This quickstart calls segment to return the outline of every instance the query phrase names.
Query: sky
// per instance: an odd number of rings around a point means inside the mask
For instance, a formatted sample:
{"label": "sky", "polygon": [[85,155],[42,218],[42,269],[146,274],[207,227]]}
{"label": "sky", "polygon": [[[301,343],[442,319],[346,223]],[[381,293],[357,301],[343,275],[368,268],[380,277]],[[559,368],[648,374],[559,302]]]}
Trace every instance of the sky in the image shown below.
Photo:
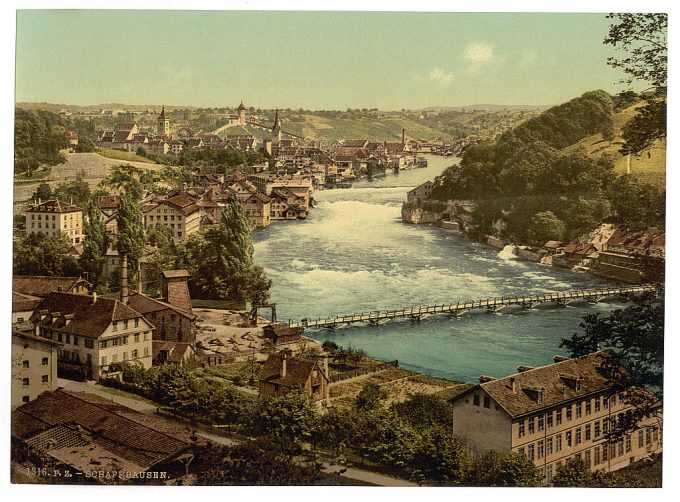
{"label": "sky", "polygon": [[616,54],[612,47],[601,44],[611,22],[602,14],[338,12],[61,10],[21,10],[17,12],[16,61],[16,101],[87,105],[114,103],[182,106],[235,107],[240,102],[258,108],[344,109],[348,108],[413,109],[431,106],[458,106],[474,104],[558,104],[598,87],[614,94],[625,88],[617,83],[622,74],[605,64],[607,57]]}

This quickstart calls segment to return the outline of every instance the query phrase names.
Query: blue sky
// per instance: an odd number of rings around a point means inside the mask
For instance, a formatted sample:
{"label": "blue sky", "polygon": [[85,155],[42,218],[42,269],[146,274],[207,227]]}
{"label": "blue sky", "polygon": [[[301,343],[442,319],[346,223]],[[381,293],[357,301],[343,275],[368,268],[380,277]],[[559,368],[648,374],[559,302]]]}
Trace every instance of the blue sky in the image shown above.
{"label": "blue sky", "polygon": [[610,22],[603,14],[306,12],[236,11],[33,11],[17,12],[16,100],[88,105],[106,103],[188,105],[199,106],[235,106],[242,99],[247,106],[320,109],[370,108],[393,109],[490,103],[503,104],[556,104],[598,87],[614,94],[624,88],[616,84],[621,74],[606,65],[606,57],[615,54],[612,47],[601,44]]}

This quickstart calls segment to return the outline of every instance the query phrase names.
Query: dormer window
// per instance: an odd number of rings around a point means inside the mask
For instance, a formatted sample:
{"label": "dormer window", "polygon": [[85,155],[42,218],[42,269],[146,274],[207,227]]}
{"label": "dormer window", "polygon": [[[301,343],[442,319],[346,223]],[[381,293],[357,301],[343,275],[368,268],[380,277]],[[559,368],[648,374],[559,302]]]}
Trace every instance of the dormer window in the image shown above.
{"label": "dormer window", "polygon": [[564,374],[560,373],[559,376],[566,385],[573,390],[580,391],[581,389],[582,378],[579,376]]}

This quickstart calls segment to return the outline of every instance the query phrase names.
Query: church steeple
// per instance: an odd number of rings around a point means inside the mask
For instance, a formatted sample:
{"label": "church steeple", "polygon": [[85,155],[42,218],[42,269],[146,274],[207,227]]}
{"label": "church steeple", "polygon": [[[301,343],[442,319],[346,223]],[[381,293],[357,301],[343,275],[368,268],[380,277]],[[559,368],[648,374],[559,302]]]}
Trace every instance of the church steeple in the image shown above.
{"label": "church steeple", "polygon": [[278,145],[278,144],[282,138],[282,135],[278,110],[278,109],[277,107],[275,114],[274,124],[272,130],[272,142]]}
{"label": "church steeple", "polygon": [[157,131],[159,136],[170,136],[170,122],[169,118],[166,118],[164,106],[163,104],[162,110],[158,117],[157,122]]}

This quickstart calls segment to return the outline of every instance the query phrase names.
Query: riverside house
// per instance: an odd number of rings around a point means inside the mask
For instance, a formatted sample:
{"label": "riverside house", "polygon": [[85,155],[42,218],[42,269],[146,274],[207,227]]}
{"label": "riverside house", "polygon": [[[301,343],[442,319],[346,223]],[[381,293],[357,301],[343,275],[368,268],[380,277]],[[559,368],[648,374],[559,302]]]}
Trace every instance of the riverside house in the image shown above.
{"label": "riverside house", "polygon": [[261,369],[259,380],[260,396],[279,396],[291,391],[298,390],[314,401],[320,401],[328,398],[329,381],[327,367],[323,371],[317,362],[295,357],[288,357],[284,354],[271,354]]}
{"label": "riverside house", "polygon": [[481,383],[449,401],[453,407],[453,431],[475,455],[491,449],[500,453],[519,453],[528,457],[542,473],[548,483],[559,467],[574,458],[579,458],[592,470],[614,471],[662,450],[661,409],[657,410],[657,415],[644,419],[636,430],[618,438],[610,439],[608,434],[618,415],[634,409],[625,399],[625,393],[614,389],[614,383],[604,368],[610,362],[606,352],[597,352],[581,358],[569,359],[555,356],[555,363],[538,368],[520,367],[518,373],[499,379],[480,377]]}

